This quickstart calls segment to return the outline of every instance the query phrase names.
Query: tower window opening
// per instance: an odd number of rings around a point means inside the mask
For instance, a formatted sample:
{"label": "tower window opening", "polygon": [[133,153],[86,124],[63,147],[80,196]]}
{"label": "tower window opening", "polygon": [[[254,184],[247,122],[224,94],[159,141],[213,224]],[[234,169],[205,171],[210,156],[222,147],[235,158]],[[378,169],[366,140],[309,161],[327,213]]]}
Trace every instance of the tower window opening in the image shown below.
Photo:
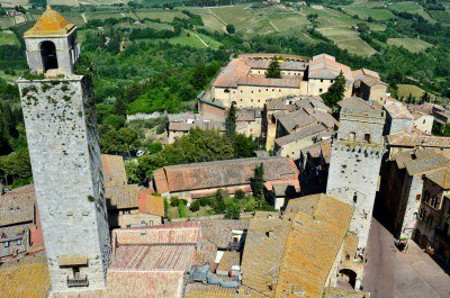
{"label": "tower window opening", "polygon": [[371,139],[371,138],[370,134],[366,134],[365,133],[364,138],[365,141],[370,143]]}
{"label": "tower window opening", "polygon": [[51,69],[58,69],[58,64],[57,57],[56,48],[54,43],[50,41],[45,41],[41,43],[40,47],[43,65],[43,69],[45,73],[46,72]]}
{"label": "tower window opening", "polygon": [[353,196],[353,201],[356,205],[357,201],[357,196],[356,191]]}

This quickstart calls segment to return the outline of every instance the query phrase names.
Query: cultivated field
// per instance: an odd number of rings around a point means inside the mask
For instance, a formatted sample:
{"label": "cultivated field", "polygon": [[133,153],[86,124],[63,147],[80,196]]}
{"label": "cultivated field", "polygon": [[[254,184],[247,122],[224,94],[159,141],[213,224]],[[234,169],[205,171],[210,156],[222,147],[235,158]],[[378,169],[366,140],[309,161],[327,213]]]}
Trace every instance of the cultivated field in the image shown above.
{"label": "cultivated field", "polygon": [[0,45],[18,45],[20,44],[19,41],[13,32],[8,30],[6,30],[0,32]]}
{"label": "cultivated field", "polygon": [[[406,99],[410,94],[415,99],[420,99],[423,95],[425,92],[424,90],[417,86],[409,84],[398,84],[398,98],[402,98],[402,97]],[[436,98],[435,94],[430,94],[432,100],[435,100]]]}
{"label": "cultivated field", "polygon": [[374,49],[368,44],[359,37],[359,33],[353,30],[345,28],[329,27],[324,28],[320,28],[319,32],[328,38],[334,41],[340,48],[348,50],[351,53],[362,56],[369,56],[375,54],[376,50]]}
{"label": "cultivated field", "polygon": [[162,21],[168,22],[172,22],[175,17],[182,18],[187,18],[187,16],[180,11],[176,10],[169,11],[157,10],[142,11],[140,10],[141,11],[137,11],[133,14],[135,15],[140,19],[148,18],[151,19],[159,19]]}
{"label": "cultivated field", "polygon": [[394,17],[394,14],[390,11],[386,9],[382,8],[377,8],[357,7],[353,7],[349,6],[351,7],[346,7],[342,9],[348,14],[352,16],[358,14],[359,18],[367,20],[370,16],[371,17],[375,20],[380,20],[382,21],[390,19]]}
{"label": "cultivated field", "polygon": [[432,23],[433,23],[437,22],[432,18],[431,18],[427,12],[425,12],[421,5],[419,3],[411,1],[406,1],[402,2],[397,2],[392,4],[389,8],[395,11],[413,13],[417,14],[421,16],[425,19]]}
{"label": "cultivated field", "polygon": [[403,47],[409,51],[414,53],[418,53],[423,51],[430,47],[434,46],[433,45],[422,40],[417,38],[389,38],[387,42],[390,45],[401,47]]}

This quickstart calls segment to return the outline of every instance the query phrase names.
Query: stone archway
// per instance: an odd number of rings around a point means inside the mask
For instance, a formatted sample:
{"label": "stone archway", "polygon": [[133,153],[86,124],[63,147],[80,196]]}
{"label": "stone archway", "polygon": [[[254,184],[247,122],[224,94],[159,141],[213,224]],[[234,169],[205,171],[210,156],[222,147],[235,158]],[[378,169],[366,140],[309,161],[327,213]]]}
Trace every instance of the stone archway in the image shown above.
{"label": "stone archway", "polygon": [[54,43],[50,41],[45,41],[40,44],[40,48],[43,66],[44,73],[48,71],[50,69],[58,69],[58,63],[57,58],[56,47]]}
{"label": "stone archway", "polygon": [[342,281],[348,282],[352,289],[355,289],[356,284],[357,276],[356,272],[350,269],[341,269],[339,272],[341,282]]}

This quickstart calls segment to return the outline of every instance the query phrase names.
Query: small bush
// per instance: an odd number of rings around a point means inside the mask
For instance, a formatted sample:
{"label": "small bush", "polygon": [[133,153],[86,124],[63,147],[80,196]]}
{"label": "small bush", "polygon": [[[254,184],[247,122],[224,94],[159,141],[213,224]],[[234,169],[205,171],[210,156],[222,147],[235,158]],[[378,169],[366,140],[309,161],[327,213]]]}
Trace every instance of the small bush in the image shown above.
{"label": "small bush", "polygon": [[198,200],[198,201],[200,205],[200,206],[204,207],[208,205],[210,205],[212,200],[209,198],[202,198]]}
{"label": "small bush", "polygon": [[200,204],[199,200],[197,200],[190,205],[190,210],[193,212],[195,212],[199,210],[200,208]]}
{"label": "small bush", "polygon": [[238,190],[235,194],[235,198],[239,200],[243,200],[241,199],[245,198],[245,192],[241,190]]}

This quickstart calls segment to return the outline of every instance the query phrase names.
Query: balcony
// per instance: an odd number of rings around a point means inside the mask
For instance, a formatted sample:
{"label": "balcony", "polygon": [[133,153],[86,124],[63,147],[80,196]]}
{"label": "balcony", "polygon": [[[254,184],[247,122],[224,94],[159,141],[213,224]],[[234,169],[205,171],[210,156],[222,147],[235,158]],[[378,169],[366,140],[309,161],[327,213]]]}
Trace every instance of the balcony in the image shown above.
{"label": "balcony", "polygon": [[77,277],[71,278],[67,277],[67,284],[69,288],[72,287],[88,287],[89,285],[88,277],[86,276],[83,277],[79,276]]}

